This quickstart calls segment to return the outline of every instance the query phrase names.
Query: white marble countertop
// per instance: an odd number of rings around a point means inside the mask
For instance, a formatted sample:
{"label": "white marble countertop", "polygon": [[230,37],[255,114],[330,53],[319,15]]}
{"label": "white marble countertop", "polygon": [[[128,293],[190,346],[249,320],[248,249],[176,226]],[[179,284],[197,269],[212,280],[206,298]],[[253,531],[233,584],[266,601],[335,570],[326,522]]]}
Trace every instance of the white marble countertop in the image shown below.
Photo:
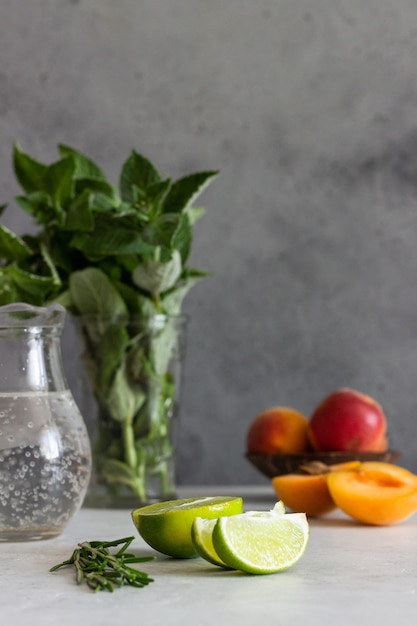
{"label": "white marble countertop", "polygon": [[[311,529],[309,544],[305,554],[296,566],[282,573],[264,576],[253,576],[222,570],[200,559],[176,560],[158,554],[155,560],[137,566],[154,577],[154,582],[142,589],[124,587],[112,593],[105,592],[93,593],[86,585],[76,586],[72,567],[53,573],[48,572],[51,566],[69,557],[79,541],[98,539],[109,540],[131,535],[136,537],[129,549],[139,555],[156,555],[137,534],[127,510],[102,510],[83,508],[60,537],[44,541],[0,544],[0,621],[2,625],[67,626],[111,626],[123,624],[140,624],[144,626],[229,625],[279,624],[338,625],[412,626],[417,620],[417,515],[405,522],[392,527],[369,527],[360,525],[339,514],[310,521]],[[179,489],[179,496],[228,494],[244,496],[245,509],[268,510],[274,505],[276,499],[269,488],[199,488]]]}

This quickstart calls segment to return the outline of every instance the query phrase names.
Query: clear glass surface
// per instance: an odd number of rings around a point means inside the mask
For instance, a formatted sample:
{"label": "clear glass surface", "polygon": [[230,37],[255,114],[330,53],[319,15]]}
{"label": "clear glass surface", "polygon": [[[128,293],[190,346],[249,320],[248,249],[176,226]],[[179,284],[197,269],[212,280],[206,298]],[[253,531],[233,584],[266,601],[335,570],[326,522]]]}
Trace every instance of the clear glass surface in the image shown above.
{"label": "clear glass surface", "polygon": [[65,310],[56,304],[48,308],[33,307],[23,303],[0,307],[0,541],[19,541],[43,539],[59,535],[82,504],[88,487],[91,468],[90,444],[85,424],[66,382],[61,356],[60,340],[65,318]]}

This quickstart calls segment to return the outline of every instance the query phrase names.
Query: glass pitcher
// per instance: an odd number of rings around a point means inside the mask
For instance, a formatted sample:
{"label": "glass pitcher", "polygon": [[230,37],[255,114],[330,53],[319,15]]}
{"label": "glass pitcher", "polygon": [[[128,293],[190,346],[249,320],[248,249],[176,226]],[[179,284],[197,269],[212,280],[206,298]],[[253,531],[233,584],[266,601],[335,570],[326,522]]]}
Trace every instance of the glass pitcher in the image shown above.
{"label": "glass pitcher", "polygon": [[44,308],[21,303],[0,306],[0,541],[21,541],[51,538],[61,533],[69,521],[81,506],[89,483],[91,467],[91,452],[86,427],[67,384],[61,358],[61,336],[65,319],[65,309],[57,304]]}

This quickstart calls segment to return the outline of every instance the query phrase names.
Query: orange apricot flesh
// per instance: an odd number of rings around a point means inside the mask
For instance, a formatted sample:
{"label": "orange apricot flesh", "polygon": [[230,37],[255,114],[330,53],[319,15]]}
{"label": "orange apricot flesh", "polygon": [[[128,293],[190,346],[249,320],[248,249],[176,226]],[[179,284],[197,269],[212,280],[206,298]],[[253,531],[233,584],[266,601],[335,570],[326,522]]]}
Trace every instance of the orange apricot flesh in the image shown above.
{"label": "orange apricot flesh", "polygon": [[278,499],[282,501],[286,506],[296,512],[303,512],[312,517],[323,515],[332,511],[337,507],[329,491],[328,484],[328,477],[329,473],[345,470],[354,469],[361,464],[357,461],[343,463],[334,465],[324,468],[321,473],[312,474],[308,473],[301,474],[293,473],[276,476],[272,480],[273,486]]}
{"label": "orange apricot flesh", "polygon": [[330,473],[327,477],[328,487],[331,496],[337,507],[356,520],[371,525],[391,525],[402,521],[413,515],[417,510],[417,476],[406,469],[389,463],[381,462],[362,462],[357,469]]}
{"label": "orange apricot flesh", "polygon": [[317,475],[287,474],[274,477],[272,480],[274,489],[278,499],[284,502],[285,506],[296,512],[303,512],[310,516],[316,516],[323,515],[334,510],[336,506],[330,494],[327,483],[327,475],[323,474]]}

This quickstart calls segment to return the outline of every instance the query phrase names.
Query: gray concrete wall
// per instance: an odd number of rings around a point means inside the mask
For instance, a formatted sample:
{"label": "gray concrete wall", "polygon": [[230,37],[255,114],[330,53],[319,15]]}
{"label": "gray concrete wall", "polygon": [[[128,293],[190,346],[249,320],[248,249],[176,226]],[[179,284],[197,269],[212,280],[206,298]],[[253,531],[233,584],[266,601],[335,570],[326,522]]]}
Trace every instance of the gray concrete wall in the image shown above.
{"label": "gray concrete wall", "polygon": [[[257,483],[265,481],[244,459],[245,435],[249,422],[260,410],[274,404],[291,405],[308,414],[324,395],[341,386],[351,386],[377,397],[387,412],[392,446],[402,451],[402,464],[417,472],[417,2],[411,0],[122,0],[0,0],[0,203],[9,202],[18,191],[11,168],[12,141],[41,160],[53,160],[57,143],[68,143],[95,158],[115,182],[121,164],[132,148],[150,157],[164,174],[174,177],[196,170],[218,168],[222,174],[201,199],[209,211],[196,228],[192,264],[214,274],[188,296],[185,307],[192,319],[189,333],[178,469],[180,483]],[[3,220],[5,224],[23,234],[32,224],[12,202]]]}

